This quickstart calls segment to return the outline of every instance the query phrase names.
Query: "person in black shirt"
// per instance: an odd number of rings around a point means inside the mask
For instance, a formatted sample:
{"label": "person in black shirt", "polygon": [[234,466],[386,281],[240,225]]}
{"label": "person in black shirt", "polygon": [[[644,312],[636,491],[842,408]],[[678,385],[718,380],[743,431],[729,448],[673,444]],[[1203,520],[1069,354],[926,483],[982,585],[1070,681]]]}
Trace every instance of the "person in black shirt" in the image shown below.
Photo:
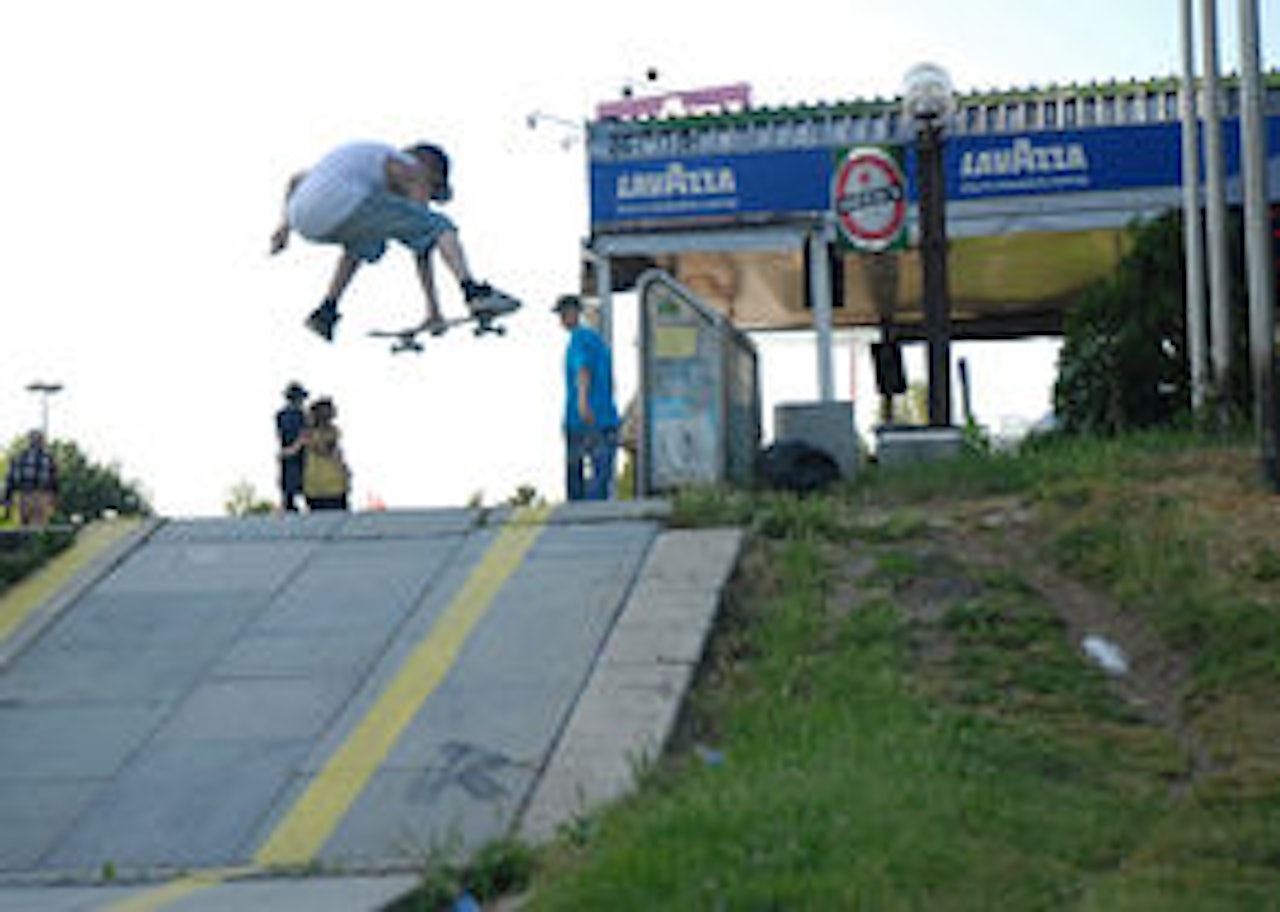
{"label": "person in black shirt", "polygon": [[46,447],[43,432],[34,429],[29,435],[27,447],[10,462],[6,476],[4,495],[5,515],[7,519],[12,504],[16,501],[20,521],[23,526],[44,526],[51,520],[56,510],[58,489],[58,470],[53,458]]}
{"label": "person in black shirt", "polygon": [[283,393],[287,404],[276,413],[276,425],[279,444],[279,483],[282,509],[291,513],[298,510],[297,500],[302,496],[305,459],[305,449],[302,434],[306,424],[306,416],[302,406],[309,394],[298,382],[291,382]]}

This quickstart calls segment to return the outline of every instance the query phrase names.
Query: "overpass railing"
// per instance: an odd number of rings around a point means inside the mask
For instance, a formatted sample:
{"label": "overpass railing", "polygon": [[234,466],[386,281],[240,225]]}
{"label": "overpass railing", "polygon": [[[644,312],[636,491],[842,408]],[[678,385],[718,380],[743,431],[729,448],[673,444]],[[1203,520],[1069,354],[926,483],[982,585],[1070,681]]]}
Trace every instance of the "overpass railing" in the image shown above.
{"label": "overpass railing", "polygon": [[[771,109],[750,109],[736,114],[633,120],[599,120],[588,125],[590,159],[600,161],[698,154],[713,154],[895,142],[904,134],[901,99],[875,99],[837,104]],[[1179,121],[1179,82],[1172,78],[1145,82],[1110,83],[962,95],[949,129],[958,136],[1122,126]],[[1220,112],[1224,117],[1235,117],[1240,109],[1238,80],[1226,79],[1221,83]],[[1280,115],[1280,72],[1272,72],[1265,77],[1266,114]],[[1198,89],[1198,110],[1204,110],[1203,89]]]}

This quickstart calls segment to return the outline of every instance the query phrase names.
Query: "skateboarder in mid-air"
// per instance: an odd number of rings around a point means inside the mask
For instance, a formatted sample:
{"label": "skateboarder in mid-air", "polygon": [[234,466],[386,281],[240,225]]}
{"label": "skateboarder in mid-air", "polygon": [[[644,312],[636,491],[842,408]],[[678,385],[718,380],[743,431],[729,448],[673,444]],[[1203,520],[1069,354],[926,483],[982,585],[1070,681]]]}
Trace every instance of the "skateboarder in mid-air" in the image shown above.
{"label": "skateboarder in mid-air", "polygon": [[424,143],[401,150],[382,143],[362,142],[340,146],[323,157],[315,166],[289,180],[282,222],[271,238],[271,254],[285,250],[293,230],[312,242],[339,245],[343,249],[322,304],[307,317],[306,325],[326,340],[332,340],[341,297],[362,264],[380,260],[389,240],[397,240],[414,252],[419,280],[426,300],[426,316],[422,325],[427,331],[446,325],[437,298],[431,259],[432,250],[436,248],[459,283],[472,314],[501,314],[517,309],[518,302],[484,282],[477,281],[470,270],[453,222],[431,204],[448,202],[452,195],[449,180],[449,159],[440,147]]}

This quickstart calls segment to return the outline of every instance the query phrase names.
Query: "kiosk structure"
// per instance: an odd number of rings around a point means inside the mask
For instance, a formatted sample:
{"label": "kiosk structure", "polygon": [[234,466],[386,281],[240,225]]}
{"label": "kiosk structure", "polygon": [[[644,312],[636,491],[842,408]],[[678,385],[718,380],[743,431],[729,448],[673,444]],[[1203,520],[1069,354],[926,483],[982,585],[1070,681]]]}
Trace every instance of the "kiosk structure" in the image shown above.
{"label": "kiosk structure", "polygon": [[649,270],[639,280],[641,354],[637,494],[650,495],[692,485],[751,482],[760,441],[760,402],[757,353],[754,344],[721,314],[705,305],[688,289],[660,270]]}

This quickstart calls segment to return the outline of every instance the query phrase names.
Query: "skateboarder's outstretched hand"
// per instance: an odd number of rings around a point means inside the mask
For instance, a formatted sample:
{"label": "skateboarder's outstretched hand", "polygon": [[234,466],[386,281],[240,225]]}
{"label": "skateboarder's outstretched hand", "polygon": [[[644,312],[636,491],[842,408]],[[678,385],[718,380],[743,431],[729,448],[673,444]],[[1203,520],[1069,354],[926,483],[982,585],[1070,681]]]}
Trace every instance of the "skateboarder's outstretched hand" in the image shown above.
{"label": "skateboarder's outstretched hand", "polygon": [[286,249],[289,243],[290,231],[288,224],[282,224],[273,234],[271,238],[270,254],[275,255],[280,253]]}

